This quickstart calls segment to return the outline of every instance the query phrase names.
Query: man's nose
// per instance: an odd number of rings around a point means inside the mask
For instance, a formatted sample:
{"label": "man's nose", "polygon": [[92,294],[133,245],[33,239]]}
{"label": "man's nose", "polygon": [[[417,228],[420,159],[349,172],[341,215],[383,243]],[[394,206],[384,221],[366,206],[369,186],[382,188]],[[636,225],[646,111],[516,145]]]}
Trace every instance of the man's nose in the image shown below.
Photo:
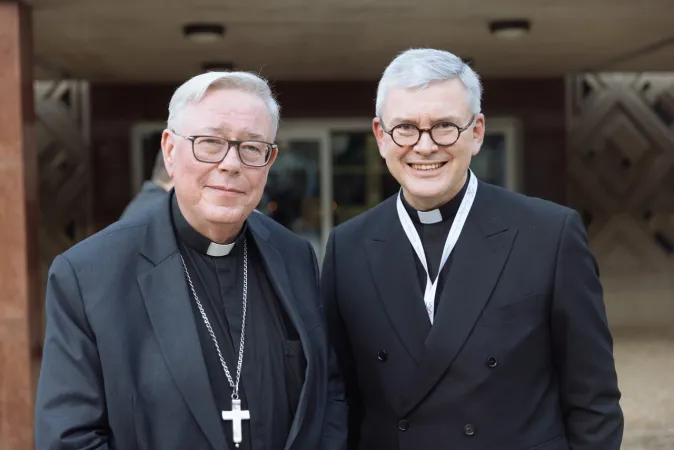
{"label": "man's nose", "polygon": [[420,138],[416,145],[414,146],[413,150],[418,153],[424,155],[430,154],[436,151],[438,147],[432,139],[431,140],[430,132],[426,131],[422,131]]}
{"label": "man's nose", "polygon": [[236,171],[240,170],[241,166],[241,162],[238,153],[238,148],[236,144],[230,144],[224,159],[218,164],[218,169],[224,171]]}

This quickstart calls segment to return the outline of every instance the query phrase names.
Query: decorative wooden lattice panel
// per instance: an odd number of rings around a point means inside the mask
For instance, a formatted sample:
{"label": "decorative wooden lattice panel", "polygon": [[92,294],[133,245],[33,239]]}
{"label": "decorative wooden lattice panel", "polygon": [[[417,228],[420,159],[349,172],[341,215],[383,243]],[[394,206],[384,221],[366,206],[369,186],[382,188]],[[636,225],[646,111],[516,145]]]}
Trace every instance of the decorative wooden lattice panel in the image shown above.
{"label": "decorative wooden lattice panel", "polygon": [[582,74],[568,80],[567,128],[568,132],[568,197],[570,205],[581,213],[587,226],[591,246],[599,262],[610,320],[616,325],[641,325],[674,324],[674,74],[606,74]]}
{"label": "decorative wooden lattice panel", "polygon": [[56,256],[87,236],[92,232],[92,188],[90,164],[89,137],[89,111],[88,84],[80,81],[60,80],[62,81],[39,81],[34,83],[36,115],[36,127],[35,132],[39,169],[39,193],[40,225],[39,230],[42,278],[45,282],[49,267]]}

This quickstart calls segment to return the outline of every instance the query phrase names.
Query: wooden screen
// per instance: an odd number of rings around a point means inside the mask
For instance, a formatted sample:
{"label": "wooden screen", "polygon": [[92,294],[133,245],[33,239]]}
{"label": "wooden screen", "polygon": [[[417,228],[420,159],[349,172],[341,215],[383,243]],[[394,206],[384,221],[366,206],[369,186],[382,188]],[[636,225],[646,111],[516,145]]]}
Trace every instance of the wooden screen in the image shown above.
{"label": "wooden screen", "polygon": [[674,325],[674,74],[582,74],[567,80],[568,203],[581,213],[587,227],[591,246],[599,262],[610,322],[614,325]]}
{"label": "wooden screen", "polygon": [[[88,103],[88,86],[85,82],[62,80],[60,81],[38,81],[34,83],[36,114],[36,126],[35,130],[39,169],[39,242],[41,265],[41,278],[45,283],[49,267],[56,256],[92,233],[92,188],[90,155],[88,139],[89,116]],[[44,284],[40,298],[44,299]]]}

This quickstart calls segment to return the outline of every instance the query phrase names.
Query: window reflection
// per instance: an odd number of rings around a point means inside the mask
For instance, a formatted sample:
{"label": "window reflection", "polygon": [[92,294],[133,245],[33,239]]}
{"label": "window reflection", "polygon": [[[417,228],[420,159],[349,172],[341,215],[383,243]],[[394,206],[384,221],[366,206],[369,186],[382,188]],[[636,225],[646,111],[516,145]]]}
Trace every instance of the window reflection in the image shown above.
{"label": "window reflection", "polygon": [[270,169],[266,188],[258,209],[262,213],[266,214],[282,225],[311,242],[317,250],[320,246],[320,232],[321,228],[320,213],[320,177],[319,171],[320,141],[311,139],[303,140],[298,139],[279,143],[279,152],[276,160]]}

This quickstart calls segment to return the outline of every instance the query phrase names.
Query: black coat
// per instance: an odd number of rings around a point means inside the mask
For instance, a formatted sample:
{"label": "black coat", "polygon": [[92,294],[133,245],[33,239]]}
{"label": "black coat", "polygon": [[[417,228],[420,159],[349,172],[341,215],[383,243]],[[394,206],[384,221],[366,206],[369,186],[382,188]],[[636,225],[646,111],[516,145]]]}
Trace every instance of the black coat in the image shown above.
{"label": "black coat", "polygon": [[[46,303],[47,325],[35,416],[36,449],[156,449],[166,450],[235,449],[226,439],[210,386],[176,240],[171,223],[168,195],[165,201],[152,212],[136,219],[118,222],[75,246],[56,258],[49,272]],[[307,361],[307,370],[297,411],[285,449],[295,450],[344,449],[346,445],[346,425],[347,413],[342,384],[329,350],[319,301],[318,268],[313,250],[308,243],[265,216],[254,212],[248,222],[272,284],[299,334]]]}
{"label": "black coat", "polygon": [[529,198],[479,181],[476,199],[453,253],[432,328],[425,310],[416,270],[414,252],[397,217],[395,196],[360,216],[335,228],[330,237],[322,274],[322,290],[330,333],[345,378],[350,411],[351,449],[420,450],[568,450],[619,450],[624,424],[610,336],[596,263],[590,252],[582,222],[575,211],[542,200]]}

